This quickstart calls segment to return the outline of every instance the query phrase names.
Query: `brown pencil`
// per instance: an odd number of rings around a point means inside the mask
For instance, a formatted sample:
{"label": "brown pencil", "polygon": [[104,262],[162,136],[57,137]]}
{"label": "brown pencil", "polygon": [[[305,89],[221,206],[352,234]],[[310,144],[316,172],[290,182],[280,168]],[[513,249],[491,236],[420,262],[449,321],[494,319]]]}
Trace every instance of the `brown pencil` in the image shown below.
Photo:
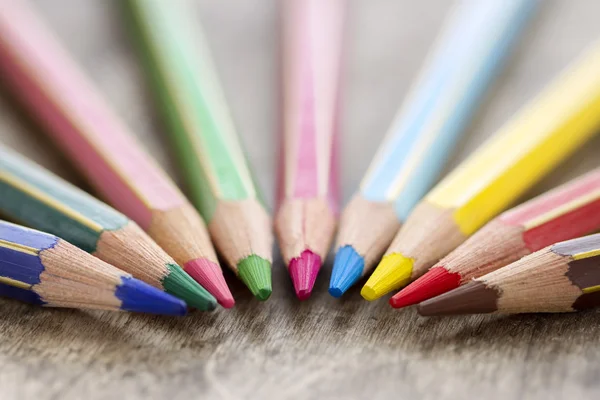
{"label": "brown pencil", "polygon": [[540,312],[572,312],[594,307],[600,305],[600,234],[588,236],[558,243],[525,257],[510,265],[476,279],[470,283],[420,304],[418,309],[420,314],[425,316],[500,312],[506,314]]}

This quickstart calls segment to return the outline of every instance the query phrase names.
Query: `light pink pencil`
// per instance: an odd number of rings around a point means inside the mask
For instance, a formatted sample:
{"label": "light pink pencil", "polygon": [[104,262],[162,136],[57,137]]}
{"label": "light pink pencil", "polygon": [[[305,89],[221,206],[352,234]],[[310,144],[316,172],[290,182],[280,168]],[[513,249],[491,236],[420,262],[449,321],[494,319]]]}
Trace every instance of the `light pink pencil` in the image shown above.
{"label": "light pink pencil", "polygon": [[101,194],[114,206],[135,221],[196,280],[215,296],[224,307],[233,307],[234,300],[227,286],[202,219],[166,174],[143,149],[117,115],[100,96],[97,90],[38,17],[25,1],[0,1],[3,6],[0,15],[0,69],[16,95],[21,98],[30,112],[45,125],[46,131],[78,166]]}
{"label": "light pink pencil", "polygon": [[283,71],[282,78],[283,102],[278,191],[278,209],[275,225],[282,253],[294,285],[297,297],[302,301],[310,296],[317,274],[328,252],[335,229],[338,206],[337,146],[339,73],[340,67],[344,0],[300,0],[284,2],[282,14],[283,46]]}

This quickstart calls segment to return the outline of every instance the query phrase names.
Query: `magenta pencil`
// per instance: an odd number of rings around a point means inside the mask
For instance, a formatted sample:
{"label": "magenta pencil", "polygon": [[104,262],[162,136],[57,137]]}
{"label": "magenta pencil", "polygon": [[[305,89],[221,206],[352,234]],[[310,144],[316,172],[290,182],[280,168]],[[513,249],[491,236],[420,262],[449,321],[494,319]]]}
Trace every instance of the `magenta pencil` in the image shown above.
{"label": "magenta pencil", "polygon": [[284,260],[288,268],[298,299],[303,300],[310,296],[317,274],[328,252],[335,229],[338,207],[337,146],[339,84],[344,5],[344,0],[298,0],[284,3],[282,11],[282,90],[283,104],[280,137],[281,149],[280,153],[278,191],[278,207],[275,226]]}
{"label": "magenta pencil", "polygon": [[8,2],[0,0],[3,7],[0,13],[0,70],[16,96],[22,100],[29,112],[41,122],[45,130],[82,171],[104,198],[139,225],[195,279],[214,295],[224,307],[231,307],[235,303],[225,281],[205,225],[200,216],[171,180],[135,139],[131,132],[103,98],[92,82],[81,70],[25,0]]}

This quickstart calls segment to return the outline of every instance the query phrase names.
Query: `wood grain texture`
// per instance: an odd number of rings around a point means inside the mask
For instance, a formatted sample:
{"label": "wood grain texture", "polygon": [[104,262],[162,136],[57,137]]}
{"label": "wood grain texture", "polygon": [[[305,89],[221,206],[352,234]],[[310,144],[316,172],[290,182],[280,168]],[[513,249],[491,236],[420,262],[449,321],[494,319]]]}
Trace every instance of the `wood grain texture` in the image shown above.
{"label": "wood grain texture", "polygon": [[[301,304],[295,299],[287,273],[280,259],[274,260],[273,294],[267,303],[258,303],[231,273],[226,275],[237,301],[236,309],[194,314],[182,319],[33,308],[10,300],[0,300],[0,399],[106,400],[118,394],[133,400],[152,399],[188,400],[192,398],[229,399],[362,399],[376,392],[375,399],[416,398],[430,400],[466,398],[476,395],[490,400],[597,398],[600,394],[600,312],[591,311],[567,315],[497,317],[484,316],[431,319],[419,318],[414,310],[392,311],[384,300],[369,304],[360,298],[358,285],[340,302],[327,295],[328,262],[310,300]],[[420,66],[450,3],[415,2],[408,0],[352,0],[348,12],[348,63],[345,75],[341,159],[344,202],[353,193],[395,111]],[[274,0],[225,1],[200,0],[197,5],[236,121],[247,128],[243,141],[261,187],[273,194],[275,156],[272,142],[276,113],[276,5]],[[117,1],[61,0],[61,8],[52,0],[36,1],[66,43],[151,152],[173,176],[175,162],[168,150],[135,54],[117,15]],[[600,3],[584,0],[546,2],[463,142],[448,171],[485,139],[599,34],[597,19]],[[13,108],[5,96],[0,96],[0,140],[79,185],[83,180],[26,119]],[[600,138],[529,193],[530,197],[599,165]]]}

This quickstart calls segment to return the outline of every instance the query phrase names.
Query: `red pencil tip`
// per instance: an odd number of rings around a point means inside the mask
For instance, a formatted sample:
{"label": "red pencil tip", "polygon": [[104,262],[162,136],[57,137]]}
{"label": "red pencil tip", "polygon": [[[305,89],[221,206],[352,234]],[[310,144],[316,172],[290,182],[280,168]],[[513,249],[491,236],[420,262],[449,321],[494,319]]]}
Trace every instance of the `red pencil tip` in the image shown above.
{"label": "red pencil tip", "polygon": [[459,273],[452,273],[441,267],[435,267],[409,285],[391,298],[389,302],[392,307],[397,308],[405,307],[416,304],[456,288],[460,286],[461,276]]}
{"label": "red pencil tip", "polygon": [[300,256],[292,259],[289,264],[289,271],[295,290],[297,296],[300,301],[305,300],[309,298],[311,294],[315,281],[321,266],[321,257],[309,250],[304,250]]}
{"label": "red pencil tip", "polygon": [[219,265],[213,262],[203,258],[199,258],[185,263],[184,270],[186,272],[216,298],[219,304],[225,308],[232,308],[235,304],[233,297],[226,283],[221,269]]}

